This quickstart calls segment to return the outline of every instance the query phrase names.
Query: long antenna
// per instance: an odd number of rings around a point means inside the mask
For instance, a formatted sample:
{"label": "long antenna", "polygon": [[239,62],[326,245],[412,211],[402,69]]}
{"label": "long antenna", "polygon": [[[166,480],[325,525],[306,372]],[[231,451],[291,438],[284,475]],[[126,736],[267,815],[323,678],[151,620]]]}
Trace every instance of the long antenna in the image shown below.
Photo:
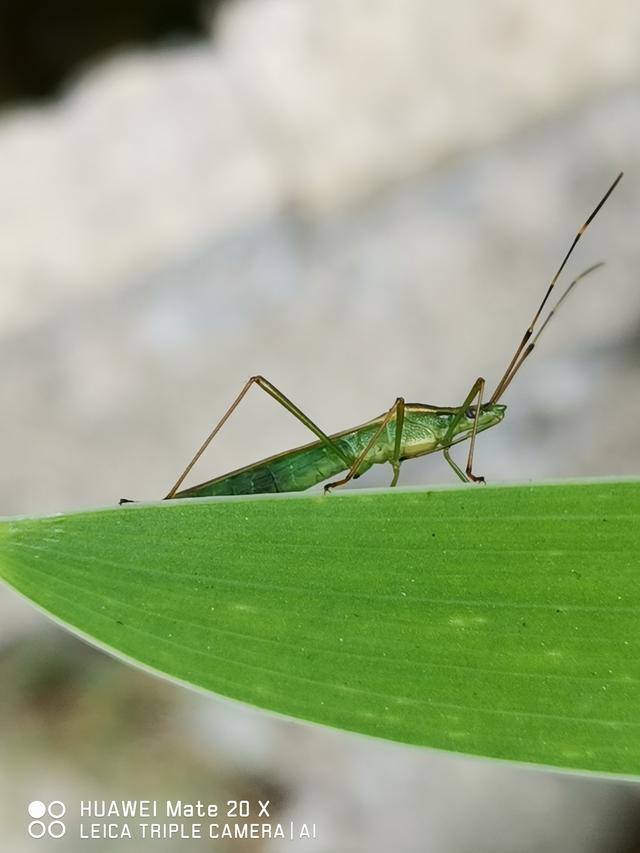
{"label": "long antenna", "polygon": [[[548,288],[522,339],[489,401],[489,405],[495,404],[502,395],[507,385],[511,381],[523,359],[519,363],[518,361],[533,333],[537,322],[558,279],[581,237],[607,200],[623,176],[623,172],[620,172],[601,200],[580,228],[550,283]],[[573,282],[565,293],[566,295],[575,282]],[[577,279],[584,277],[584,274]],[[558,302],[554,309],[558,307]]]}
{"label": "long antenna", "polygon": [[547,326],[552,317],[556,314],[561,304],[563,303],[577,283],[596,270],[604,266],[604,262],[598,262],[585,270],[572,281],[563,292],[561,296],[549,312],[542,325],[536,334],[523,352],[518,360],[514,365],[509,375],[501,380],[501,385],[500,396],[502,396],[528,356],[530,355],[542,333]]}

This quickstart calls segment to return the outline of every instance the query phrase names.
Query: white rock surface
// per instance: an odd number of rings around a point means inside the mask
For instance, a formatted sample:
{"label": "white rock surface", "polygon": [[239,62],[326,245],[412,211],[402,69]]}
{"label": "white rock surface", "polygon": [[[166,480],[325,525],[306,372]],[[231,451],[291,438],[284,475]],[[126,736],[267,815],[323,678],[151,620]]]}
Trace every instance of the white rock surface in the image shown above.
{"label": "white rock surface", "polygon": [[[580,2],[529,5],[509,0],[479,4],[471,0],[446,5],[418,0],[237,0],[223,9],[212,44],[125,55],[102,64],[87,74],[57,104],[5,113],[0,122],[0,274],[0,328],[8,331],[36,324],[57,307],[97,291],[129,286],[216,235],[232,234],[245,223],[272,216],[280,209],[322,213],[364,199],[399,180],[409,180],[497,140],[637,79],[640,69],[640,19],[631,0],[617,0],[585,9]],[[599,154],[615,161],[616,128],[603,128]]]}

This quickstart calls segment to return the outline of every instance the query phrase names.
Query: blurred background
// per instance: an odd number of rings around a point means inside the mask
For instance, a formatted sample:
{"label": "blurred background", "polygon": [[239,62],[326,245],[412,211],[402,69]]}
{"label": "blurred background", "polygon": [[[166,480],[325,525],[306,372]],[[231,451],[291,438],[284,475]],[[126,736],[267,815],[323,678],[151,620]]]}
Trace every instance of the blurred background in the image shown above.
{"label": "blurred background", "polygon": [[[507,394],[508,419],[478,440],[475,470],[494,482],[640,473],[640,243],[640,9],[630,0],[591,4],[402,0],[226,0],[206,5],[178,0],[0,2],[0,420],[3,515],[45,513],[162,496],[249,375],[262,372],[329,433],[385,412],[398,394],[412,401],[458,405],[479,374],[496,383],[576,230],[622,168],[626,176],[575,252],[568,275],[604,259],[607,267],[583,281]],[[332,853],[532,851],[640,852],[640,789],[633,784],[543,772],[403,747],[279,719],[212,696],[197,695],[112,660],[54,626],[7,588],[0,590],[0,847],[16,851],[60,849],[59,843],[28,839],[25,806],[33,799],[97,798],[272,799],[275,820],[316,821],[320,837],[314,842],[153,843],[154,850],[201,849]],[[309,439],[303,428],[257,390],[238,411],[194,474],[202,480]],[[403,466],[404,485],[456,481],[443,460],[429,457]],[[358,486],[385,485],[391,470],[370,471]],[[113,842],[92,842],[91,850],[119,848]],[[87,843],[64,839],[70,853]]]}

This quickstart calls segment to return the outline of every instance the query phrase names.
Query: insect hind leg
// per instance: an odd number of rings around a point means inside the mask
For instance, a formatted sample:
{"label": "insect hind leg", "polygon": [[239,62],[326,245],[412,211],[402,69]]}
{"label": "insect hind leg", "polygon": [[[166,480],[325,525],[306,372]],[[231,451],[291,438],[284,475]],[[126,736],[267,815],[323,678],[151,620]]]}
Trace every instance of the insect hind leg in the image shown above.
{"label": "insect hind leg", "polygon": [[178,479],[164,499],[168,500],[174,497],[182,483],[211,442],[243,399],[252,386],[256,385],[282,406],[316,435],[323,444],[342,459],[346,468],[351,465],[352,459],[345,455],[342,449],[288,398],[268,380],[263,376],[257,375],[251,377],[245,384],[235,399],[202,444]]}

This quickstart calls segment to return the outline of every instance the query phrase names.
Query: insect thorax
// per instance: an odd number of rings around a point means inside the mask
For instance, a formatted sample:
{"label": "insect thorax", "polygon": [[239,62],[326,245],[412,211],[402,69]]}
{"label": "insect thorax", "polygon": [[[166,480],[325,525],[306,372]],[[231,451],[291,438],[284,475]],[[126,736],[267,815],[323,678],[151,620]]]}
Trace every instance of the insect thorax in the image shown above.
{"label": "insect thorax", "polygon": [[[442,447],[444,441],[448,445],[453,439],[472,433],[475,417],[475,408],[461,413],[459,409],[447,407],[440,408],[425,406],[418,404],[407,404],[405,411],[405,422],[403,430],[402,453],[403,458],[411,458],[431,453]],[[487,404],[482,406],[478,418],[478,431],[482,431],[495,425],[503,419],[506,407],[502,405],[491,405]]]}

